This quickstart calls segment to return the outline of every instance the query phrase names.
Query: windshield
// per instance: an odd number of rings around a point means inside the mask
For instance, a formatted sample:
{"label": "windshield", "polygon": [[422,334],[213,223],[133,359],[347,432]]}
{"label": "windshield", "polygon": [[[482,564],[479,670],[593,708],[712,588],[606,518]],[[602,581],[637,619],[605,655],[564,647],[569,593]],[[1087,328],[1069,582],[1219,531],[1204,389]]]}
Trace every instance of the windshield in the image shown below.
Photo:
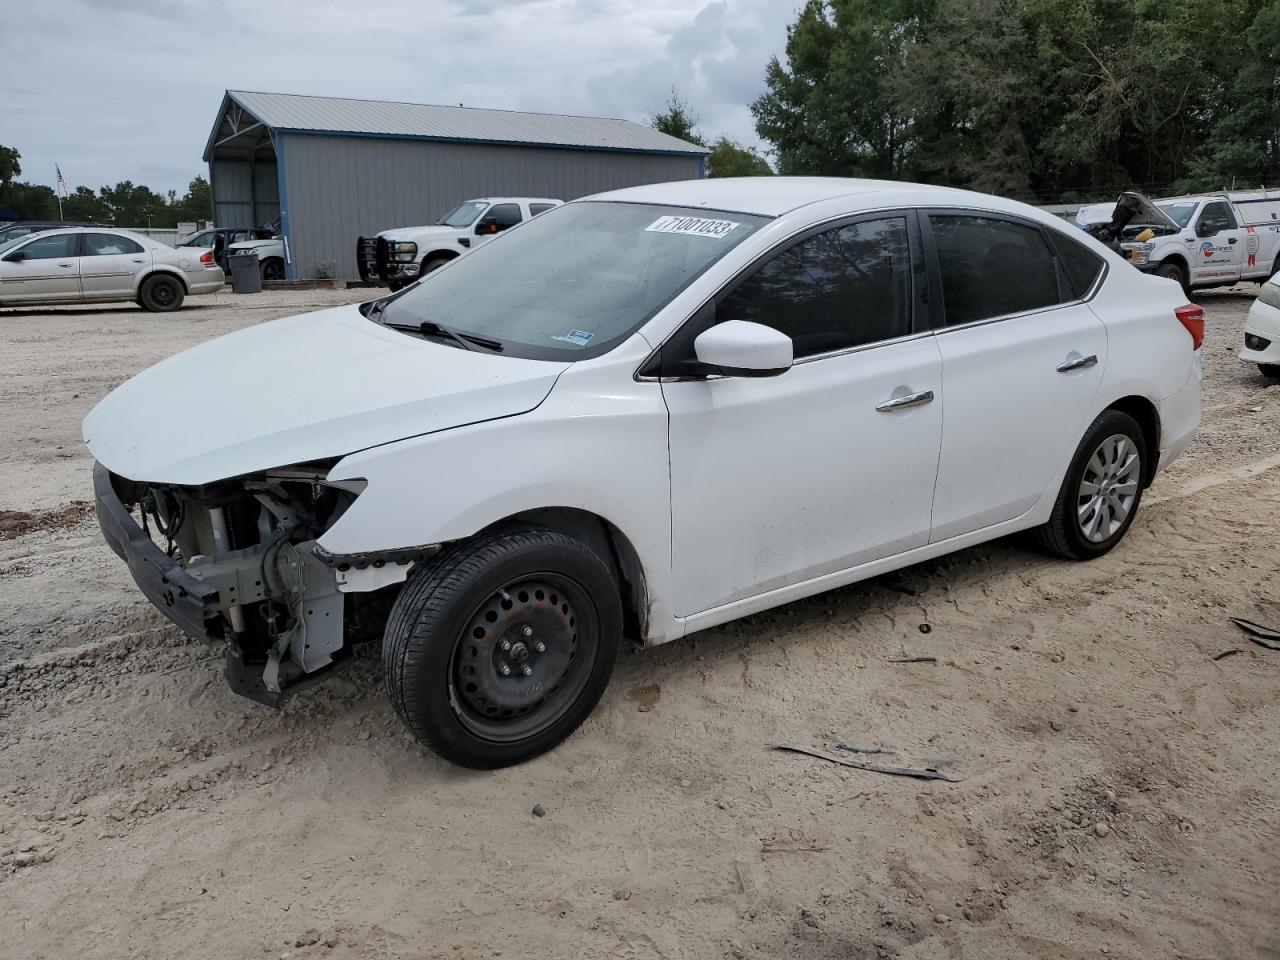
{"label": "windshield", "polygon": [[1158,204],[1159,209],[1167,215],[1181,228],[1185,228],[1189,223],[1198,205],[1197,201],[1189,202],[1171,202]]}
{"label": "windshield", "polygon": [[438,224],[453,227],[465,227],[470,225],[488,205],[486,201],[468,201],[461,204],[448,214],[437,221]]}
{"label": "windshield", "polygon": [[178,242],[176,246],[186,247],[207,246],[212,246],[213,233],[202,232],[187,236]]}
{"label": "windshield", "polygon": [[674,207],[597,201],[568,204],[543,214],[423,279],[387,303],[378,318],[389,324],[415,326],[426,321],[500,342],[507,353],[538,359],[582,359],[606,352],[635,330],[707,268],[763,224],[767,218]]}

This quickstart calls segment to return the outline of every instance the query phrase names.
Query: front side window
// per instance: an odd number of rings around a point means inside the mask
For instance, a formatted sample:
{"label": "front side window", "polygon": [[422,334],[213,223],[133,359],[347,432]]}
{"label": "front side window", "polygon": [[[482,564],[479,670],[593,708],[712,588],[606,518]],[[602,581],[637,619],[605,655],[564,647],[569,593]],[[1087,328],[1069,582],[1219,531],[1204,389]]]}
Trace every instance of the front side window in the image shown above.
{"label": "front side window", "polygon": [[1227,203],[1222,201],[1215,201],[1206,204],[1197,224],[1197,233],[1203,236],[1212,236],[1223,230],[1234,229],[1236,226],[1235,219]]}
{"label": "front side window", "polygon": [[439,225],[460,228],[470,226],[486,207],[485,201],[469,201],[461,204],[438,221]]}
{"label": "front side window", "polygon": [[520,223],[522,219],[521,212],[518,204],[497,204],[490,209],[484,219],[495,223],[499,232],[509,228]]}
{"label": "front side window", "polygon": [[629,336],[699,275],[765,223],[768,218],[715,211],[645,204],[592,201],[563,205],[534,218],[517,230],[479,247],[389,299],[375,317],[386,324],[415,328],[426,321],[501,343],[503,354],[541,359],[570,360],[599,356]]}
{"label": "front side window", "polygon": [[819,233],[794,245],[769,260],[716,306],[716,321],[741,320],[768,325],[791,338],[795,357],[801,358],[907,335],[911,328],[911,259],[905,217],[892,217],[859,222]]}
{"label": "front side window", "polygon": [[129,238],[116,235],[93,233],[84,234],[83,256],[99,256],[132,254],[143,252],[143,247]]}
{"label": "front side window", "polygon": [[39,237],[22,246],[21,251],[25,260],[36,260],[75,257],[77,248],[78,234],[70,233]]}
{"label": "front side window", "polygon": [[931,214],[929,220],[942,283],[946,325],[951,326],[1053,306],[1062,301],[1054,258],[1039,228],[1016,222],[987,216],[952,214]]}

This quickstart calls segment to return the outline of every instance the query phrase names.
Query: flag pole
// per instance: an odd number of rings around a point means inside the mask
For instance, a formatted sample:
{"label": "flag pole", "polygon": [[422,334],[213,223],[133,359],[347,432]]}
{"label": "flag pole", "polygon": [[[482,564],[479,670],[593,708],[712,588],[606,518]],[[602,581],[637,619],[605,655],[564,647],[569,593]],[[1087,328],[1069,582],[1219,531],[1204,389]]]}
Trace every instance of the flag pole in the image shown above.
{"label": "flag pole", "polygon": [[55,194],[57,198],[59,210],[59,221],[64,222],[62,198],[63,188],[64,183],[58,166],[55,162],[56,183],[55,190]]}

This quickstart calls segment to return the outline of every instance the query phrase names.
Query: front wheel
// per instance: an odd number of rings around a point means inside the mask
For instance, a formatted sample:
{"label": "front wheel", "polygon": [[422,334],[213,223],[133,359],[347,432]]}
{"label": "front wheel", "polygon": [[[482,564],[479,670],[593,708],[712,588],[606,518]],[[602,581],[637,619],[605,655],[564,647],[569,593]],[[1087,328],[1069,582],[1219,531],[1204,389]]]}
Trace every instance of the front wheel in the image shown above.
{"label": "front wheel", "polygon": [[1163,263],[1156,269],[1155,274],[1158,276],[1174,280],[1181,286],[1185,294],[1189,296],[1191,291],[1186,272],[1182,267],[1175,263]]}
{"label": "front wheel", "polygon": [[1049,521],[1036,531],[1039,542],[1050,551],[1071,559],[1092,559],[1109,551],[1123,538],[1134,518],[1141,498],[1148,453],[1144,436],[1137,422],[1127,414],[1116,410],[1106,410],[1096,418],[1082,440],[1068,469]]}
{"label": "front wheel", "polygon": [[165,274],[156,274],[146,278],[139,291],[138,301],[146,310],[154,312],[166,312],[178,309],[182,305],[185,295],[185,291],[181,283],[175,278]]}
{"label": "front wheel", "polygon": [[411,578],[396,601],[387,625],[383,649],[386,688],[397,712],[412,733],[442,757],[460,766],[488,769],[519,763],[551,749],[578,728],[598,702],[612,673],[623,627],[619,590],[610,567],[581,542],[552,531],[529,527],[496,532],[453,546]]}
{"label": "front wheel", "polygon": [[1259,363],[1258,367],[1261,373],[1268,378],[1280,380],[1280,365],[1264,363]]}
{"label": "front wheel", "polygon": [[284,261],[278,258],[269,258],[260,264],[261,279],[264,281],[279,281],[284,279]]}

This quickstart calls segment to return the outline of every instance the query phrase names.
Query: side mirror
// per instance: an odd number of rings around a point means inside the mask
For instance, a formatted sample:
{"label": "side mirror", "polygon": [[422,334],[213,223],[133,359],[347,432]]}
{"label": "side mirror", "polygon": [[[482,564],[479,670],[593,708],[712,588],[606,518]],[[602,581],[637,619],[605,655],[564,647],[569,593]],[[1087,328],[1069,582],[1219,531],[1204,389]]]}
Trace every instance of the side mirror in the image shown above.
{"label": "side mirror", "polygon": [[1214,236],[1220,231],[1210,224],[1198,224],[1195,231],[1198,238],[1206,238]]}
{"label": "side mirror", "polygon": [[499,233],[499,226],[496,217],[484,217],[478,222],[475,232],[478,235],[489,235]]}
{"label": "side mirror", "polygon": [[700,363],[717,368],[723,375],[738,377],[772,377],[786,372],[793,364],[793,346],[791,338],[765,325],[746,321],[732,320],[711,326],[694,340],[695,355]]}

